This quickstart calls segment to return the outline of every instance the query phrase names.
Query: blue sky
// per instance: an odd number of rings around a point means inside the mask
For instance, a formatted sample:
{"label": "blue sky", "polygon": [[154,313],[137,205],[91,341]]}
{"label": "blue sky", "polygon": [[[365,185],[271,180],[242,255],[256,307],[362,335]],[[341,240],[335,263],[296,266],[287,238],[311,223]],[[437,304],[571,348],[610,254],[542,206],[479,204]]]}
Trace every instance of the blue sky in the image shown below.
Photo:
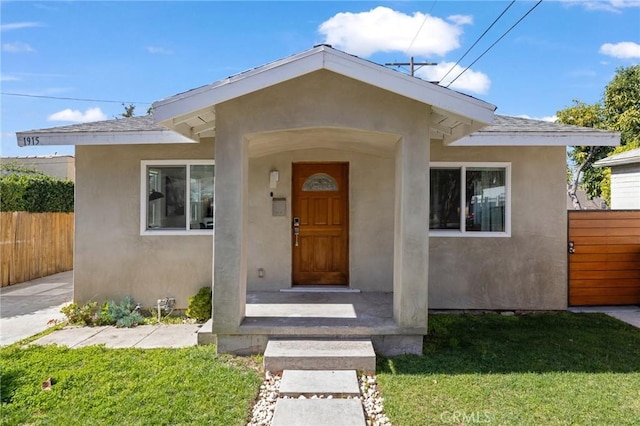
{"label": "blue sky", "polygon": [[[407,61],[412,54],[416,61],[435,62],[439,65],[421,68],[416,75],[437,82],[509,5],[511,1],[437,1],[367,2],[225,2],[203,1],[181,2],[1,1],[1,156],[24,156],[73,153],[73,146],[17,147],[15,132],[115,117],[123,111],[122,103],[135,103],[137,114],[144,114],[150,103],[324,43],[378,63]],[[449,87],[497,105],[500,114],[549,119],[575,99],[590,103],[598,102],[617,67],[640,63],[640,0],[580,1],[544,1]],[[534,5],[534,1],[517,0],[444,81],[445,85],[478,57]],[[67,98],[59,99],[13,96],[6,93]],[[94,100],[88,103],[70,98]]]}

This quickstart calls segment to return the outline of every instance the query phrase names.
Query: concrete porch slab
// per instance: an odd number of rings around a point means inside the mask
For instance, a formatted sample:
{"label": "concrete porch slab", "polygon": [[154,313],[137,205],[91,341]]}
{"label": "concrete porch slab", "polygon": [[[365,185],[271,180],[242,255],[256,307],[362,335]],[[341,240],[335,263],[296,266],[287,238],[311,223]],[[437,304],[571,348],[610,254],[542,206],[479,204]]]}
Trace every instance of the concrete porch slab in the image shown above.
{"label": "concrete porch slab", "polygon": [[301,395],[307,396],[318,395],[331,395],[335,397],[352,396],[358,396],[360,393],[356,371],[354,370],[322,370],[318,371],[310,370],[284,370],[282,376],[279,392],[281,396],[297,397]]}
{"label": "concrete porch slab", "polygon": [[279,399],[276,404],[274,415],[272,421],[272,426],[365,426],[365,420],[363,408],[360,399]]}

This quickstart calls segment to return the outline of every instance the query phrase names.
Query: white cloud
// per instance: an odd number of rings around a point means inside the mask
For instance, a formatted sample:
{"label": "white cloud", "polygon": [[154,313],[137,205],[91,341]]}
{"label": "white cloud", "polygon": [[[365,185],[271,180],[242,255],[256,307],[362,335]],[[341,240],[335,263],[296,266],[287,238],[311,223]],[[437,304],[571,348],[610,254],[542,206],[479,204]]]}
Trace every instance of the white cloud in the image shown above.
{"label": "white cloud", "polygon": [[107,116],[103,113],[99,107],[87,109],[84,113],[78,110],[74,110],[68,109],[63,110],[50,115],[47,119],[49,121],[62,121],[71,122],[82,123],[105,120],[107,119]]}
{"label": "white cloud", "polygon": [[37,27],[41,27],[42,25],[41,23],[35,22],[16,22],[18,23],[14,23],[4,24],[0,25],[0,31],[9,31],[19,29]]}
{"label": "white cloud", "polygon": [[35,52],[35,49],[27,43],[21,42],[16,42],[12,43],[2,43],[2,51],[10,53],[34,52]]}
{"label": "white cloud", "polygon": [[[451,84],[449,88],[461,91],[477,93],[478,94],[484,94],[488,93],[491,83],[489,77],[485,74],[479,71],[475,71],[469,69]],[[415,72],[416,76],[426,80],[439,82],[439,85],[446,86],[457,76],[462,72],[464,68],[458,65],[442,80],[442,77],[453,67],[454,63],[450,62],[443,62],[433,66],[424,66],[420,68]]]}
{"label": "white cloud", "polygon": [[549,122],[556,122],[558,119],[557,115],[550,116],[536,117],[532,117],[526,114],[521,114],[519,115],[515,115],[515,117],[523,118],[527,119],[538,120]]}
{"label": "white cloud", "polygon": [[620,42],[615,44],[609,43],[603,44],[600,48],[599,53],[621,59],[640,58],[640,44],[633,42]]}
{"label": "white cloud", "polygon": [[[317,30],[326,37],[324,42],[349,53],[364,57],[369,56],[377,52],[389,52],[393,51],[402,52],[408,55],[418,55],[427,56],[437,55],[442,56],[451,51],[460,47],[460,37],[462,33],[462,25],[472,22],[471,17],[456,15],[449,18],[450,23],[440,18],[419,12],[409,15],[381,6],[367,12],[355,13],[346,12],[337,14],[321,24]],[[421,30],[410,49],[409,48],[416,34]]]}
{"label": "white cloud", "polygon": [[159,54],[170,55],[174,53],[173,51],[159,46],[147,46],[146,49],[149,53],[154,54]]}
{"label": "white cloud", "polygon": [[4,74],[0,74],[0,81],[4,82],[5,81],[20,81],[21,79],[19,77],[11,75]]}
{"label": "white cloud", "polygon": [[621,10],[625,8],[640,7],[640,2],[637,0],[559,0],[571,6],[581,6],[588,10],[599,10],[617,13],[621,13]]}

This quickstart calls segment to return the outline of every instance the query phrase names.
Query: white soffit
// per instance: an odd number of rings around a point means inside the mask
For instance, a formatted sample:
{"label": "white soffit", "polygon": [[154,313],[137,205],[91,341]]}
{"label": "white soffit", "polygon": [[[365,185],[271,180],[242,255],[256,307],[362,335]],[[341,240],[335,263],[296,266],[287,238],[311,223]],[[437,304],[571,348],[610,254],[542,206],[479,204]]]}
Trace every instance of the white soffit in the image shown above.
{"label": "white soffit", "polygon": [[495,106],[486,102],[387,68],[369,61],[342,52],[325,45],[320,45],[312,49],[265,65],[208,85],[188,91],[154,103],[154,120],[159,124],[188,136],[194,136],[194,130],[186,128],[185,124],[200,120],[204,123],[212,123],[211,112],[216,104],[248,94],[253,92],[318,70],[325,69],[435,107],[439,114],[465,118],[465,123],[456,122],[454,127],[442,127],[444,139],[453,139],[477,130],[493,122]]}
{"label": "white soffit", "polygon": [[583,132],[577,133],[565,132],[485,132],[480,131],[469,135],[447,145],[450,146],[618,146],[620,143],[620,134],[612,132],[599,132],[589,133]]}

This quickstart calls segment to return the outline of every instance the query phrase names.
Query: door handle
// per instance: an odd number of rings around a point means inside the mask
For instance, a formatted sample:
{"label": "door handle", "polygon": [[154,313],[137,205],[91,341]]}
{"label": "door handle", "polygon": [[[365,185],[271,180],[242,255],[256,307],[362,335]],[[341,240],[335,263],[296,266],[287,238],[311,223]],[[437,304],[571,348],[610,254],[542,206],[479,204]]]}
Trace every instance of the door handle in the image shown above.
{"label": "door handle", "polygon": [[297,247],[299,246],[299,241],[300,225],[300,221],[299,217],[294,217],[293,220],[293,224],[294,242],[294,246]]}
{"label": "door handle", "polygon": [[568,244],[568,253],[570,254],[574,254],[575,252],[575,245],[574,241],[569,241]]}

